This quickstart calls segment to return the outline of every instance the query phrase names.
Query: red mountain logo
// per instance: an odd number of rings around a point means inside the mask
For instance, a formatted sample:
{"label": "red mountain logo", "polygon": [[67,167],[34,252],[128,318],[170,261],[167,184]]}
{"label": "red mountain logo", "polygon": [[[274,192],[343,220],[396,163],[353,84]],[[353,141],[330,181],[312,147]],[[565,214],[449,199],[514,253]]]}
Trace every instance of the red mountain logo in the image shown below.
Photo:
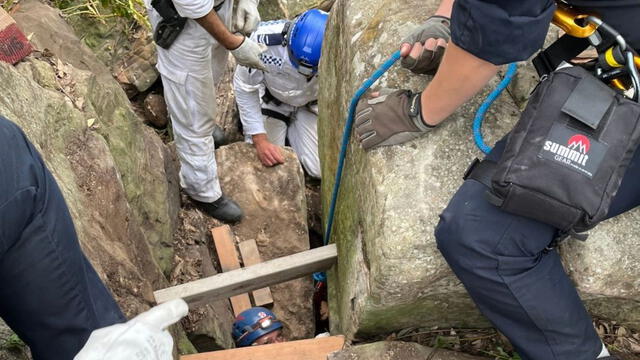
{"label": "red mountain logo", "polygon": [[589,139],[585,136],[580,134],[576,134],[571,137],[568,141],[568,148],[572,149],[573,150],[578,150],[583,154],[585,154],[589,151],[590,147],[590,143]]}

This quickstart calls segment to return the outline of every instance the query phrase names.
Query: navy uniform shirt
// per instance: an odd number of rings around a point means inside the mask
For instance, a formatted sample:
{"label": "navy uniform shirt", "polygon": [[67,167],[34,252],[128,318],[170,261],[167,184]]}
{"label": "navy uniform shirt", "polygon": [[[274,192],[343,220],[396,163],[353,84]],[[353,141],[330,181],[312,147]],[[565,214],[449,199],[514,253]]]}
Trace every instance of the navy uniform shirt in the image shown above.
{"label": "navy uniform shirt", "polygon": [[[542,47],[555,9],[555,2],[551,0],[455,0],[451,19],[452,41],[457,45],[476,56],[497,65],[528,59],[532,55]],[[565,2],[595,14],[618,30],[635,49],[640,49],[640,31],[634,31],[633,26],[640,17],[640,0],[569,0]]]}

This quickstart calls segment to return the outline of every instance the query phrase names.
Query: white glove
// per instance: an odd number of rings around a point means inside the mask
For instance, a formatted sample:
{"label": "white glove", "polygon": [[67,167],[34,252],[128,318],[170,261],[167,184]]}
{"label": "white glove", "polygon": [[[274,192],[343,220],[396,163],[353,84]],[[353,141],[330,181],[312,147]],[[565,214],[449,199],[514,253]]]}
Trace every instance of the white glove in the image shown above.
{"label": "white glove", "polygon": [[245,37],[244,40],[239,47],[231,51],[231,53],[235,58],[238,64],[241,65],[260,70],[266,70],[265,66],[260,59],[260,55],[267,50],[267,46],[263,44],[254,41],[247,37]]}
{"label": "white glove", "polygon": [[173,340],[166,328],[178,321],[188,313],[188,305],[181,299],[167,302],[152,308],[125,323],[94,330],[85,345],[73,360],[172,360]]}
{"label": "white glove", "polygon": [[240,32],[246,35],[251,34],[257,27],[261,19],[257,8],[258,4],[258,0],[239,0],[237,7],[235,21],[235,31]]}

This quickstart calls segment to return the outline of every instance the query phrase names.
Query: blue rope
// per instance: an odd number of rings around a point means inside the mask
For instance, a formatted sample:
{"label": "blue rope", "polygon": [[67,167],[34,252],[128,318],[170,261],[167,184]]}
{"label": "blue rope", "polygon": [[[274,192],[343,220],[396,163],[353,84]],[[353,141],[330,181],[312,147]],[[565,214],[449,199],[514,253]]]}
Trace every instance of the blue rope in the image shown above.
{"label": "blue rope", "polygon": [[[339,193],[344,165],[354,120],[356,107],[360,99],[369,88],[393,66],[400,58],[400,51],[396,51],[368,78],[356,92],[351,100],[348,115],[343,133],[336,174],[323,242],[326,246],[330,241],[338,195]],[[516,63],[509,64],[505,77],[500,83],[497,88],[493,90],[480,107],[475,116],[473,126],[474,140],[479,149],[486,154],[492,149],[484,143],[481,131],[482,122],[485,114],[491,105],[508,85],[515,74],[517,69]],[[326,274],[322,272],[313,273],[314,280],[319,281],[326,281]]]}
{"label": "blue rope", "polygon": [[365,81],[352,98],[343,134],[341,147],[332,195],[324,238],[324,245],[328,244],[330,240],[336,205],[338,195],[341,183],[342,174],[347,150],[353,125],[357,103],[365,92],[382,76],[395,64],[400,57],[400,51],[396,51],[376,70],[370,78]]}
{"label": "blue rope", "polygon": [[[335,214],[336,205],[340,187],[346,154],[351,134],[357,103],[367,90],[395,64],[400,57],[400,51],[396,51],[375,71],[371,77],[364,82],[351,99],[348,115],[343,133],[341,148],[338,160],[338,164],[335,179],[326,227],[323,240],[325,246],[330,242],[332,227]],[[313,273],[314,280],[319,281],[326,281],[326,274],[322,272]]]}
{"label": "blue rope", "polygon": [[475,115],[473,123],[473,131],[474,141],[476,145],[484,154],[488,154],[492,149],[484,141],[481,130],[484,117],[489,108],[511,81],[517,70],[517,66],[515,63],[511,63],[508,68],[504,78],[494,90],[489,95],[481,105]]}

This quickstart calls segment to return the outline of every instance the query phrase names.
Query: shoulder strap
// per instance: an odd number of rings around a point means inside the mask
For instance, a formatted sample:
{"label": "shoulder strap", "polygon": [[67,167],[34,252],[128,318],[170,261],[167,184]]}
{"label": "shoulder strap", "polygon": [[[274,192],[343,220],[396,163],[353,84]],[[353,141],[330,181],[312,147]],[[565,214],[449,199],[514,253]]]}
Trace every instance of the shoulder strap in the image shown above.
{"label": "shoulder strap", "polygon": [[257,42],[264,44],[268,46],[272,46],[279,45],[286,46],[288,42],[287,39],[288,35],[288,31],[292,22],[289,21],[285,23],[282,31],[277,33],[257,34]]}

